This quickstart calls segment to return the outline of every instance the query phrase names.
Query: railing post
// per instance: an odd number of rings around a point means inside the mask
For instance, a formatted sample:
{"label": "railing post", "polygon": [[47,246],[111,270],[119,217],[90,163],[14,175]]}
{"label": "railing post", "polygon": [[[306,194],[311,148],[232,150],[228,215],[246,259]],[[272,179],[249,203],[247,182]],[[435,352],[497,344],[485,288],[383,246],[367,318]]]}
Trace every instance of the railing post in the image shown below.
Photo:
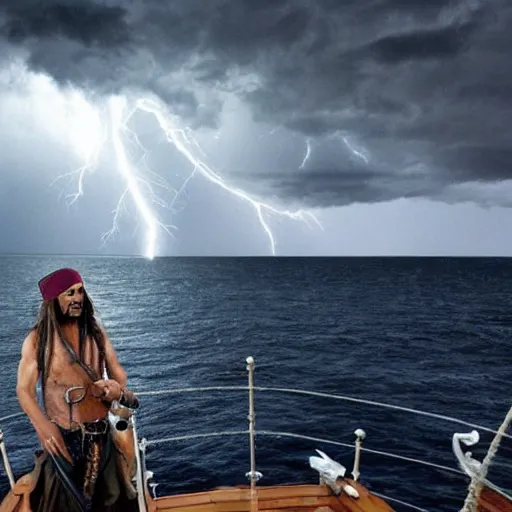
{"label": "railing post", "polygon": [[[146,498],[145,493],[146,486],[145,485],[145,467],[141,458],[136,425],[136,418],[135,420],[136,413],[134,412],[131,417],[132,421],[133,434],[134,438],[134,445],[136,461],[136,474],[137,496],[138,504],[140,512],[147,512]],[[145,447],[144,443],[142,447],[145,452]]]}
{"label": "railing post", "polygon": [[4,442],[4,437],[3,432],[0,428],[0,449],[2,456],[4,466],[9,482],[11,489],[13,489],[15,484],[14,477],[7,454]]}
{"label": "railing post", "polygon": [[250,476],[251,502],[251,512],[256,512],[258,509],[257,499],[256,484],[258,477],[256,470],[255,453],[255,421],[254,398],[254,361],[253,357],[249,357],[246,359],[248,375],[249,401],[249,413],[248,417],[249,423],[250,460],[250,472],[246,476]]}
{"label": "railing post", "polygon": [[356,435],[355,448],[354,466],[353,467],[352,473],[354,481],[358,481],[360,474],[359,470],[360,466],[360,458],[362,441],[365,439],[366,435],[365,431],[361,429],[357,429],[354,433]]}

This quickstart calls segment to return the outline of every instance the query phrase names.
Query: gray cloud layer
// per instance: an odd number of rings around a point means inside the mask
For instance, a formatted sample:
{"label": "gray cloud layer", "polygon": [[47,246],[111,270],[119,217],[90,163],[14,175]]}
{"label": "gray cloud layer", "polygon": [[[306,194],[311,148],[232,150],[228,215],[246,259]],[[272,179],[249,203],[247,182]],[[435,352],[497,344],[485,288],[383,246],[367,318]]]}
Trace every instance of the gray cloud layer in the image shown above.
{"label": "gray cloud layer", "polygon": [[[221,106],[214,102],[205,113],[195,87],[234,92],[250,106],[254,118],[275,127],[283,127],[312,139],[311,156],[304,168],[282,173],[260,169],[252,177],[269,183],[278,195],[312,205],[341,205],[356,201],[371,202],[403,197],[441,197],[456,184],[493,182],[512,178],[511,117],[512,74],[509,57],[512,46],[512,3],[508,0],[481,1],[477,0],[275,0],[144,0],[91,2],[84,0],[41,1],[31,0],[1,0],[0,9],[4,49],[26,52],[30,68],[48,73],[61,83],[69,82],[108,93],[124,88],[146,89],[157,93],[177,112],[198,125],[215,125]],[[338,137],[338,150],[331,150],[330,162],[325,163],[322,149],[332,137]],[[357,157],[341,140],[347,135],[369,158]],[[177,73],[184,73],[186,80],[176,80]]]}

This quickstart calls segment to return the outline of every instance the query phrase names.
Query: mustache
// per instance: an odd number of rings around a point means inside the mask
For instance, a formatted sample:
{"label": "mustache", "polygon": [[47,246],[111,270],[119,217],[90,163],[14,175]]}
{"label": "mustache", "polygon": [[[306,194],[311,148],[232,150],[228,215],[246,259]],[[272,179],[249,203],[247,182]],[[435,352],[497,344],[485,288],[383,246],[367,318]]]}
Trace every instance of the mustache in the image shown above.
{"label": "mustache", "polygon": [[69,305],[69,308],[78,307],[82,308],[83,307],[83,303],[81,302],[74,302]]}

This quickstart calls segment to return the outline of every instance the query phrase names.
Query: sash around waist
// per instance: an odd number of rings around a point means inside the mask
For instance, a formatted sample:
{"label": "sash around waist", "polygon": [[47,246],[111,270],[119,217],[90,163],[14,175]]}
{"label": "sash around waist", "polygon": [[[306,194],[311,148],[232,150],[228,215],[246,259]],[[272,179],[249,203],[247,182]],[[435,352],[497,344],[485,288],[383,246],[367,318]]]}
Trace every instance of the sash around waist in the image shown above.
{"label": "sash around waist", "polygon": [[72,428],[66,429],[59,425],[58,426],[62,433],[65,434],[75,433],[81,431],[85,435],[101,435],[105,434],[109,431],[110,427],[110,423],[108,419],[100,419],[92,421],[77,423],[79,422],[73,422]]}

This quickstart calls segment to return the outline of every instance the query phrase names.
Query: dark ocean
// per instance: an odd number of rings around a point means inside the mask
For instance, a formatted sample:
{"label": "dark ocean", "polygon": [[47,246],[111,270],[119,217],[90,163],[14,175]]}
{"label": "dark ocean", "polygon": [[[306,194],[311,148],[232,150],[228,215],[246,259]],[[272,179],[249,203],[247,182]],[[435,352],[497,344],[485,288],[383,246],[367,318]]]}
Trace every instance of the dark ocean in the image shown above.
{"label": "dark ocean", "polygon": [[[129,386],[137,390],[161,390],[174,387],[247,386],[246,356],[256,358],[256,386],[303,389],[388,403],[454,417],[497,430],[511,405],[512,337],[512,259],[426,258],[172,258],[156,259],[0,256],[1,417],[20,410],[15,397],[16,374],[21,344],[35,317],[39,301],[37,279],[60,266],[73,266],[81,272],[100,316],[129,375]],[[356,427],[367,431],[364,447],[457,468],[451,445],[453,432],[471,432],[471,427],[421,415],[354,402],[276,392],[256,392],[256,429],[287,432],[352,444]],[[176,441],[147,448],[147,467],[154,472],[158,495],[248,483],[245,474],[249,469],[249,447],[246,435]],[[149,440],[190,434],[247,429],[248,397],[245,391],[218,391],[144,397],[137,417],[139,434]],[[430,511],[460,511],[469,480],[460,474],[363,451],[361,462],[361,482],[373,490]],[[352,471],[353,449],[294,437],[256,436],[256,466],[264,474],[260,484],[318,482],[317,474],[307,461],[317,447]],[[1,424],[16,477],[31,469],[37,438],[25,417]],[[512,441],[505,438],[489,474],[491,480],[510,491],[512,487]],[[493,436],[480,430],[481,440],[472,454],[481,461]],[[0,474],[0,492],[8,490],[3,468]],[[411,509],[391,503],[398,511]]]}

